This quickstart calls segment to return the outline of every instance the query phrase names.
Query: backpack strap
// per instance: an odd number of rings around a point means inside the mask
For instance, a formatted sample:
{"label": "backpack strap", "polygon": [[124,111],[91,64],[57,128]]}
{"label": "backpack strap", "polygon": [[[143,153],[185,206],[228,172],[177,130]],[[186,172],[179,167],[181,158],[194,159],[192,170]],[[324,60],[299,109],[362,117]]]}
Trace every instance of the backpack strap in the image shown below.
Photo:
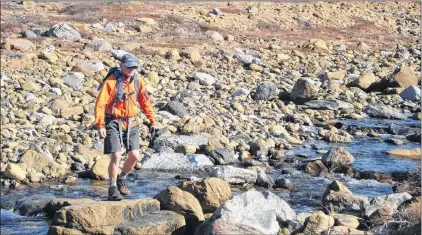
{"label": "backpack strap", "polygon": [[118,68],[114,73],[116,77],[117,81],[117,88],[115,97],[113,103],[111,104],[112,106],[112,112],[114,115],[114,107],[117,102],[121,100],[123,93],[123,80],[121,71],[120,67],[116,67]]}
{"label": "backpack strap", "polygon": [[139,81],[137,73],[135,73],[134,76],[134,81],[135,89],[136,99],[138,99],[139,91],[139,87],[140,89],[139,85]]}

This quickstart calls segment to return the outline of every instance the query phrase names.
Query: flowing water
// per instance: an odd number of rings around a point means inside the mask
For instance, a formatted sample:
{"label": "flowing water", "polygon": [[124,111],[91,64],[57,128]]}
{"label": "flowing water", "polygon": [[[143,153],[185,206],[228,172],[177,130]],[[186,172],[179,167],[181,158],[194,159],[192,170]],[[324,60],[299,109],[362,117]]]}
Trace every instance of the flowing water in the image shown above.
{"label": "flowing water", "polygon": [[[78,179],[78,183],[74,185],[64,185],[56,183],[50,184],[42,184],[38,186],[29,186],[21,189],[11,190],[2,189],[1,212],[1,234],[46,234],[49,226],[49,220],[45,219],[43,213],[39,213],[38,216],[21,216],[11,210],[16,201],[37,196],[63,198],[91,198],[97,200],[106,200],[107,194],[107,182],[84,179]],[[316,140],[291,150],[288,154],[300,154],[310,158],[319,156],[311,146],[313,144],[320,149],[328,150],[335,146],[341,146],[348,150],[355,158],[354,167],[360,170],[371,170],[382,172],[415,171],[421,161],[416,161],[391,157],[385,153],[391,149],[402,148],[420,148],[419,144],[410,142],[402,146],[396,146],[382,141],[388,138],[404,138],[403,136],[381,135],[375,138],[365,137],[355,137],[351,144],[333,144]],[[339,174],[332,174],[329,179],[321,177],[313,177],[295,170],[283,175],[275,170],[269,174],[275,179],[281,177],[288,178],[294,183],[294,189],[290,192],[271,190],[288,202],[296,212],[307,212],[320,208],[321,199],[326,187],[334,180],[338,180],[344,183],[354,194],[363,195],[372,198],[379,195],[392,193],[392,185],[387,183],[380,183],[374,180],[358,180]],[[137,171],[128,177],[129,186],[132,191],[132,198],[151,198],[164,189],[172,185],[177,185],[180,181],[175,179],[176,173],[162,173],[142,171]],[[357,121],[343,121],[343,125],[355,125],[374,128],[385,128],[392,123],[410,126],[420,126],[420,121],[408,120],[401,121],[368,119]],[[235,190],[232,194],[238,194]]]}

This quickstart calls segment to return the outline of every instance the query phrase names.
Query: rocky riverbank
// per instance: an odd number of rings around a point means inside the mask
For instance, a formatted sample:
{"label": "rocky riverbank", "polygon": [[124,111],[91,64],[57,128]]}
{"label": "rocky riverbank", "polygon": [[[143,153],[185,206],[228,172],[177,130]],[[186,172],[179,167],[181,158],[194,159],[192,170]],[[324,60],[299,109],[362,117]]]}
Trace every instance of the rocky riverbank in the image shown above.
{"label": "rocky riverbank", "polygon": [[[115,66],[124,53],[130,52],[140,57],[141,67],[139,71],[146,81],[161,129],[160,136],[152,143],[143,140],[143,157],[135,169],[178,174],[181,182],[169,184],[144,200],[132,199],[115,205],[84,199],[63,203],[50,214],[54,217],[49,234],[92,233],[108,234],[112,233],[129,234],[133,231],[176,231],[182,234],[220,234],[225,231],[271,234],[312,234],[328,230],[355,234],[355,229],[377,233],[413,226],[418,222],[410,214],[404,223],[395,221],[398,216],[420,205],[420,163],[413,160],[420,160],[420,58],[420,2],[255,3],[175,3],[111,2],[100,5],[96,3],[25,2],[8,2],[1,5],[1,153],[2,195],[8,195],[15,190],[27,190],[42,182],[54,182],[66,188],[77,187],[80,179],[107,180],[108,156],[101,154],[102,146],[95,131],[93,110],[98,86],[110,67]],[[300,180],[292,183],[292,176],[304,173],[310,177],[319,177],[328,181],[318,188],[320,192],[309,214],[304,214],[277,193],[298,194]],[[354,195],[343,183],[352,180],[362,180],[391,185],[391,191],[369,196]],[[16,204],[2,204],[2,208],[18,210],[23,215],[33,215],[45,210],[44,205],[58,203],[55,198],[32,199],[40,203],[37,212],[28,213]],[[110,210],[118,217],[95,221],[91,219]],[[93,215],[79,210],[78,203],[92,205]],[[207,187],[224,195],[204,195],[201,190]],[[107,225],[106,230],[96,231],[91,228]],[[147,128],[143,126],[142,137],[148,138]],[[76,213],[65,219],[59,214]],[[76,226],[71,218],[82,223]],[[143,212],[142,204],[149,208]]]}

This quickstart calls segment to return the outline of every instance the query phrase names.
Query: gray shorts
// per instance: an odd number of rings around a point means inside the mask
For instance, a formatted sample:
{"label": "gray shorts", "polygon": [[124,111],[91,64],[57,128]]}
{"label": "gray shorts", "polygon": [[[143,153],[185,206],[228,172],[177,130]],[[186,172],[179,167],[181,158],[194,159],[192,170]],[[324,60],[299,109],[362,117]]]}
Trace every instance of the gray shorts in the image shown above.
{"label": "gray shorts", "polygon": [[[106,121],[105,119],[106,129],[106,137],[104,141],[104,154],[108,154],[122,151],[121,150],[121,143],[119,129],[119,123],[118,119],[113,119],[106,116]],[[122,129],[122,133],[123,143],[127,151],[136,150],[140,149],[140,140],[139,126],[137,125],[130,128],[129,139],[128,141],[127,136],[127,129]]]}

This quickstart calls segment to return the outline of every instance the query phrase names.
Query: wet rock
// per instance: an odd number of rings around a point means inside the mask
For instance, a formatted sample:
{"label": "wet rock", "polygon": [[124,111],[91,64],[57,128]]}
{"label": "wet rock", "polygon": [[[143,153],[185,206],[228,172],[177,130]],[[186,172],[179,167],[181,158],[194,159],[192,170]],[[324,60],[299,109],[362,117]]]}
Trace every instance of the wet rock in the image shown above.
{"label": "wet rock", "polygon": [[360,179],[368,179],[379,180],[381,177],[379,173],[375,171],[361,171],[363,172],[359,172],[357,177]]}
{"label": "wet rock", "polygon": [[278,188],[282,188],[286,189],[291,190],[294,188],[294,185],[292,181],[286,178],[279,178],[275,180],[275,187]]}
{"label": "wet rock", "polygon": [[300,78],[295,84],[290,94],[290,96],[291,100],[295,102],[297,104],[303,104],[308,101],[309,101],[315,97],[319,89],[320,83],[318,83],[314,81],[310,78]]}
{"label": "wet rock", "polygon": [[404,125],[400,125],[392,123],[388,128],[388,129],[391,134],[400,135],[406,135],[419,134],[421,133],[421,129],[419,128],[406,126]]}
{"label": "wet rock", "polygon": [[45,211],[42,210],[45,206],[47,204],[52,200],[56,198],[52,196],[38,195],[33,195],[35,196],[31,196],[23,198],[17,201],[16,204],[18,210],[20,215],[29,216],[35,216]]}
{"label": "wet rock", "polygon": [[378,104],[376,105],[366,106],[363,111],[371,117],[374,118],[397,119],[399,119],[403,120],[407,118],[402,114],[382,104]]}
{"label": "wet rock", "polygon": [[269,82],[264,82],[257,86],[253,99],[256,100],[268,100],[276,98],[278,96],[279,90],[273,83]]}
{"label": "wet rock", "polygon": [[312,109],[320,109],[324,110],[329,109],[329,110],[348,109],[354,109],[354,106],[351,104],[343,101],[337,100],[313,100],[305,103],[305,107],[306,106]]}
{"label": "wet rock", "polygon": [[186,232],[185,224],[186,225],[185,219],[183,216],[171,211],[162,210],[150,213],[146,215],[140,219],[136,221],[132,221],[120,224],[114,230],[113,234],[130,235],[155,234],[161,234],[184,235]]}
{"label": "wet rock", "polygon": [[194,182],[184,182],[179,185],[181,189],[189,192],[196,197],[199,201],[204,212],[207,213],[212,213],[223,204],[231,198],[231,192],[230,185],[222,179],[218,178],[210,177],[212,178],[206,178],[202,180]]}
{"label": "wet rock", "polygon": [[313,213],[306,219],[305,226],[304,231],[303,229],[303,234],[308,235],[315,234],[319,234],[327,230],[334,225],[334,218],[331,216],[325,214],[321,211],[318,211]]}
{"label": "wet rock", "polygon": [[403,145],[407,144],[407,141],[400,139],[390,138],[384,141],[387,143],[389,143],[395,145]]}
{"label": "wet rock", "polygon": [[223,165],[230,164],[236,161],[236,157],[233,151],[228,150],[230,149],[224,148],[217,148],[217,149],[212,151],[209,155],[213,160],[215,165]]}
{"label": "wet rock", "polygon": [[182,103],[175,101],[171,101],[165,106],[165,110],[171,113],[172,114],[176,115],[181,118],[189,114],[188,113],[188,112],[184,105]]}
{"label": "wet rock", "polygon": [[62,23],[58,23],[60,24],[55,24],[48,32],[47,34],[50,36],[54,36],[60,39],[74,41],[78,41],[82,38],[80,33],[71,26],[67,25],[69,24]]}
{"label": "wet rock", "polygon": [[420,143],[421,141],[421,135],[420,133],[418,134],[414,134],[406,136],[406,139],[413,142]]}
{"label": "wet rock", "polygon": [[313,176],[317,176],[322,173],[328,173],[328,169],[320,160],[316,160],[316,161],[307,162],[303,164],[300,168],[300,169],[309,174]]}
{"label": "wet rock", "polygon": [[190,170],[194,168],[208,166],[212,166],[214,165],[208,157],[204,155],[200,154],[189,155],[185,155],[181,153],[166,153],[157,153],[150,156],[145,156],[141,161],[143,169],[152,169],[166,171],[183,171]]}
{"label": "wet rock", "polygon": [[[127,222],[132,222],[147,214],[154,212],[159,211],[160,204],[157,200],[151,199],[128,199],[126,200],[112,202],[108,201],[98,201],[81,205],[67,206],[57,211],[52,221],[52,226],[59,226],[78,230],[84,233],[95,234],[112,234],[117,225]],[[99,215],[108,215],[106,216],[97,216]]]}
{"label": "wet rock", "polygon": [[280,228],[279,223],[286,223],[295,219],[296,219],[296,214],[286,202],[282,199],[270,192],[249,191],[235,196],[221,207],[215,211],[210,219],[199,227],[195,234],[205,234],[207,230],[211,230],[210,226],[214,223],[219,220],[227,221],[233,223],[232,221],[236,221],[235,224],[242,228],[247,227],[245,228],[251,227],[265,234],[277,234]]}
{"label": "wet rock", "polygon": [[27,173],[26,171],[21,168],[18,164],[10,163],[9,163],[4,173],[6,178],[14,180],[22,181],[22,180],[26,179]]}
{"label": "wet rock", "polygon": [[200,81],[198,82],[202,85],[206,85],[210,86],[214,84],[216,80],[214,77],[206,73],[198,72],[194,74],[194,79]]}
{"label": "wet rock", "polygon": [[421,223],[418,223],[412,226],[401,229],[396,231],[393,231],[392,230],[391,235],[404,235],[415,234],[419,234],[421,230]]}
{"label": "wet rock", "polygon": [[257,172],[257,176],[256,185],[266,188],[272,188],[274,185],[275,184],[273,179],[267,174],[262,170],[258,170]]}
{"label": "wet rock", "polygon": [[334,148],[322,156],[322,162],[327,166],[331,173],[332,172],[336,172],[343,171],[348,168],[351,167],[354,161],[354,157],[346,150],[344,148],[340,147],[341,148]]}
{"label": "wet rock", "polygon": [[416,101],[421,99],[421,90],[416,86],[413,85],[408,87],[400,93],[400,97],[405,100],[407,100]]}
{"label": "wet rock", "polygon": [[221,166],[219,167],[214,167],[212,173],[211,171],[211,176],[220,178],[227,182],[231,184],[245,184],[243,183],[255,184],[255,183],[257,179],[257,172],[252,170],[244,169],[232,166]]}
{"label": "wet rock", "polygon": [[86,204],[90,204],[95,202],[96,201],[88,198],[76,199],[64,198],[60,198],[62,199],[57,199],[51,200],[45,205],[43,209],[46,214],[50,217],[54,217],[55,213],[59,210],[65,207],[70,206],[74,206],[79,205],[81,206]]}
{"label": "wet rock", "polygon": [[323,196],[323,204],[332,210],[336,212],[340,212],[348,206],[352,205],[355,207],[360,208],[360,203],[368,204],[368,198],[361,196],[356,196],[345,186],[341,182],[337,181],[333,181],[326,189]]}

